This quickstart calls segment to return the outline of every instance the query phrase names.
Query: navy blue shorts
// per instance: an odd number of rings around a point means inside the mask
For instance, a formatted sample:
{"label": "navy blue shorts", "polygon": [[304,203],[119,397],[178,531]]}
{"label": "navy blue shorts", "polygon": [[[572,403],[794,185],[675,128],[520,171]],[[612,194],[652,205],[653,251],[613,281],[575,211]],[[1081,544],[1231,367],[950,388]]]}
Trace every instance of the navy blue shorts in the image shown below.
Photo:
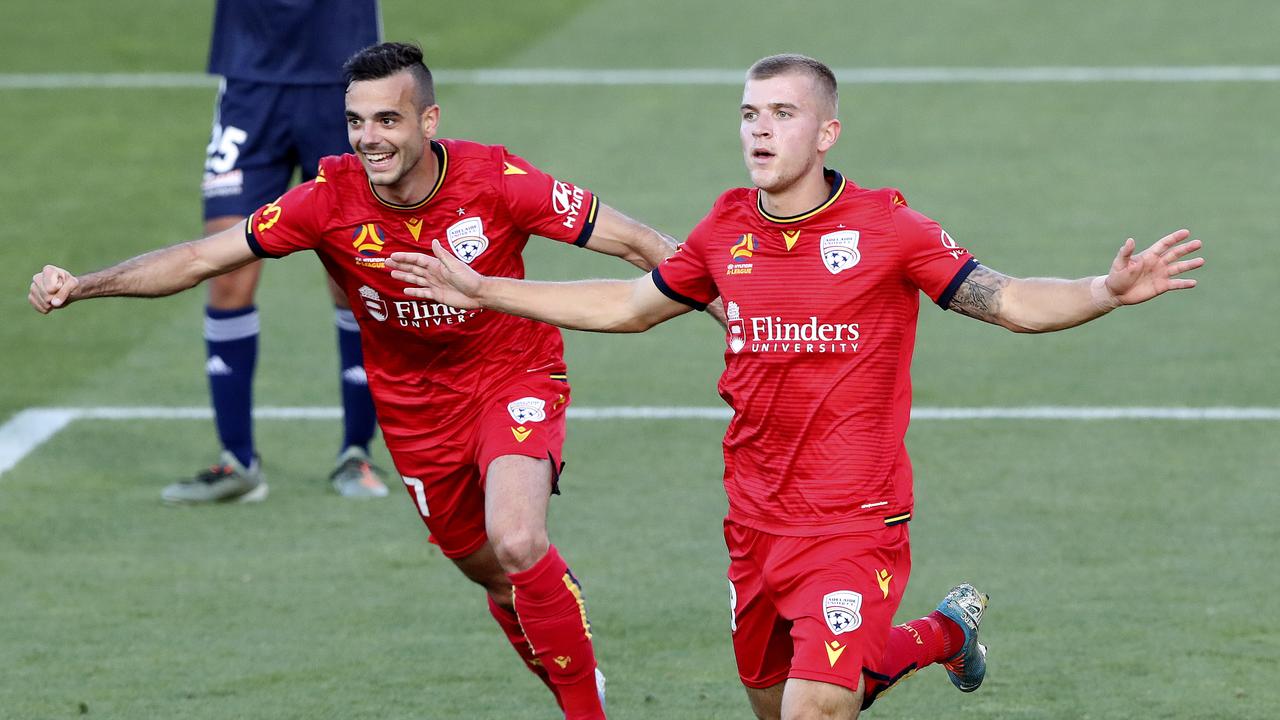
{"label": "navy blue shorts", "polygon": [[287,190],[295,168],[299,168],[304,182],[315,177],[320,157],[350,152],[346,131],[344,85],[283,85],[224,79],[219,91],[202,184],[204,215],[205,220],[223,216],[248,216],[256,209],[278,198]]}

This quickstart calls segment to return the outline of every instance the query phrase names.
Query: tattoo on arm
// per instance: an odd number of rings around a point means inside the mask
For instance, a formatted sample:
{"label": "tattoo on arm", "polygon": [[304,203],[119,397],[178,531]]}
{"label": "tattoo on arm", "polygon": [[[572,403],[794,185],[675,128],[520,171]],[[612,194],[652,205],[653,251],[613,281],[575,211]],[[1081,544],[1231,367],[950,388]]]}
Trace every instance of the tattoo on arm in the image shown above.
{"label": "tattoo on arm", "polygon": [[967,277],[956,292],[948,308],[961,314],[993,324],[1001,324],[999,318],[1001,312],[1002,292],[1011,279],[1007,276],[979,264]]}

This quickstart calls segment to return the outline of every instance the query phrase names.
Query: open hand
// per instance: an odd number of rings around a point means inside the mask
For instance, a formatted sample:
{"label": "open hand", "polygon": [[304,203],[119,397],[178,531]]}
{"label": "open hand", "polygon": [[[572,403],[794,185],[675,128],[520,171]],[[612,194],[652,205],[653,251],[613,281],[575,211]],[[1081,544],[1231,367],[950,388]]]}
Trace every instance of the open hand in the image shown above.
{"label": "open hand", "polygon": [[485,278],[473,270],[443,247],[438,239],[432,242],[434,256],[413,252],[394,252],[386,262],[393,278],[411,284],[404,291],[407,296],[433,300],[461,309],[473,309],[482,307],[478,299],[483,288]]}
{"label": "open hand", "polygon": [[1202,266],[1206,260],[1202,257],[1181,259],[1203,247],[1199,239],[1183,242],[1191,235],[1187,229],[1181,229],[1162,238],[1141,253],[1134,255],[1135,240],[1131,237],[1122,245],[1105,280],[1106,289],[1118,304],[1129,305],[1144,302],[1171,290],[1188,289],[1196,286],[1196,280],[1177,276]]}

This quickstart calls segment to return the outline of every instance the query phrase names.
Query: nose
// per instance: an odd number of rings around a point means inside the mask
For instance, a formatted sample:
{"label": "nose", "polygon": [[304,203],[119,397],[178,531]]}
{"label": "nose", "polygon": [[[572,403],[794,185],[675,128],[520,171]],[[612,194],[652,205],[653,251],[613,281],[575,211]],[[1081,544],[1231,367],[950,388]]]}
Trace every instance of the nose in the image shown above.
{"label": "nose", "polygon": [[376,146],[379,142],[381,138],[379,133],[379,129],[376,123],[365,123],[361,129],[360,138],[360,144],[363,146]]}

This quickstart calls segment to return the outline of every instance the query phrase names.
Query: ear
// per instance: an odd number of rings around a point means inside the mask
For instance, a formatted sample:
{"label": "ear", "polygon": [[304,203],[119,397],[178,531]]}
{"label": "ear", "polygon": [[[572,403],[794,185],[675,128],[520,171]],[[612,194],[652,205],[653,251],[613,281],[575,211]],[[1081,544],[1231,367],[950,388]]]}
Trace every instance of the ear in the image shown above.
{"label": "ear", "polygon": [[422,111],[420,118],[421,125],[424,139],[433,139],[437,135],[440,113],[440,105],[431,105]]}
{"label": "ear", "polygon": [[819,152],[825,152],[835,145],[839,137],[841,130],[841,122],[834,118],[830,120],[824,121],[820,127],[818,135],[818,148]]}

